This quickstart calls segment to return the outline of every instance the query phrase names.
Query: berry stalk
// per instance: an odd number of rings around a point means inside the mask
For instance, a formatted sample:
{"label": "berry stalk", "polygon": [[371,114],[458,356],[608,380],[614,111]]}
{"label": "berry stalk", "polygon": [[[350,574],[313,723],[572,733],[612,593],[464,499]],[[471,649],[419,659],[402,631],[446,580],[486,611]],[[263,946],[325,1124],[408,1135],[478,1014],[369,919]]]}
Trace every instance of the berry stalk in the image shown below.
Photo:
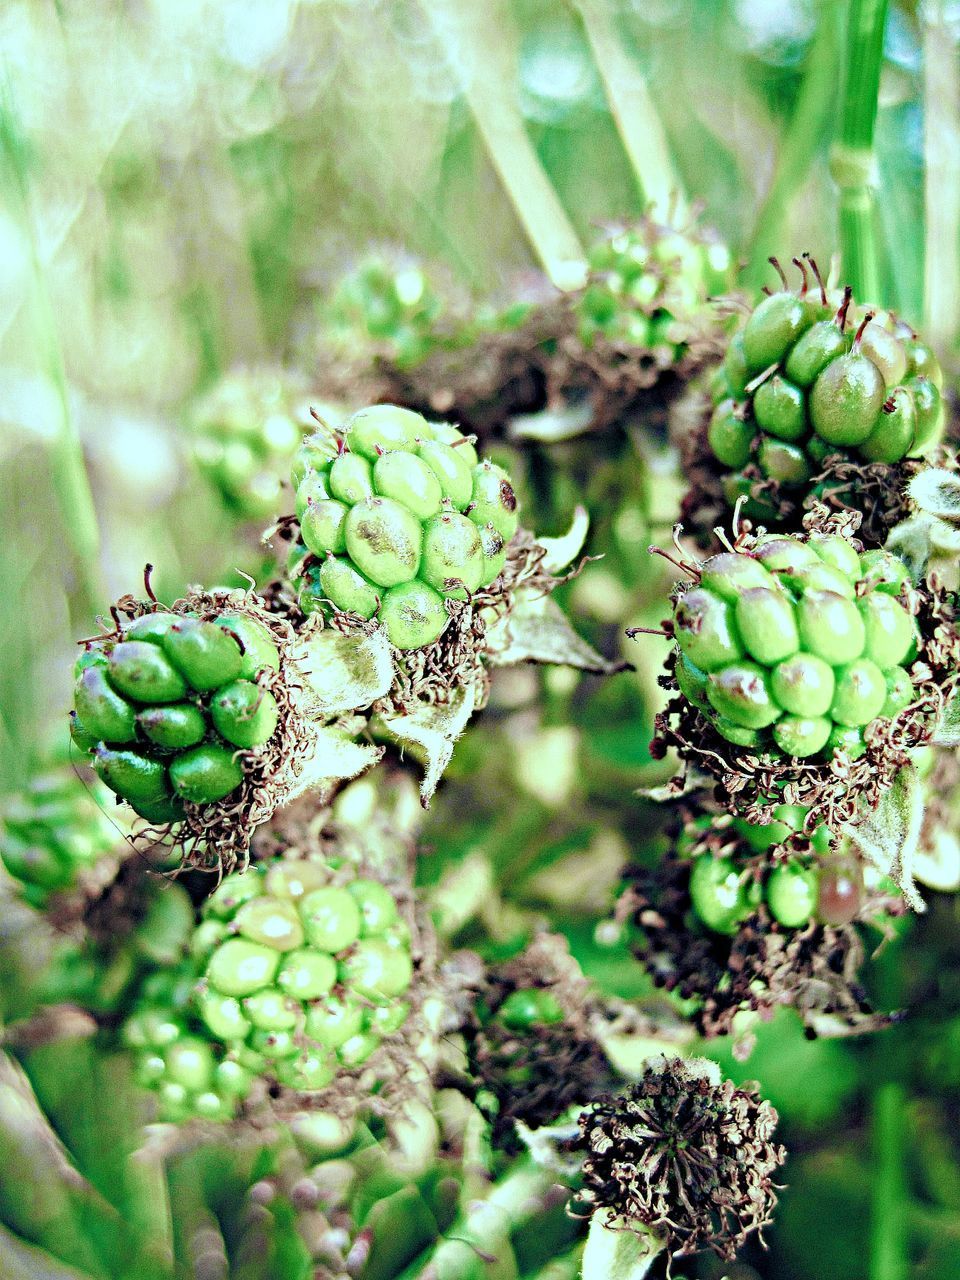
{"label": "berry stalk", "polygon": [[905,1280],[908,1270],[904,1236],[903,1207],[907,1199],[904,1176],[906,1111],[906,1099],[902,1085],[891,1081],[878,1086],[872,1101],[872,1135],[875,1176],[873,1182],[869,1266],[869,1280]]}
{"label": "berry stalk", "polygon": [[960,249],[955,232],[960,218],[960,158],[957,141],[960,124],[960,75],[957,64],[957,42],[946,20],[943,2],[924,7],[923,64],[925,199],[924,319],[928,337],[938,352],[946,351],[954,331],[956,298],[960,295]]}
{"label": "berry stalk", "polygon": [[645,80],[636,64],[627,54],[617,34],[612,9],[602,0],[577,0],[577,4],[618,132],[638,183],[643,204],[654,217],[676,226],[686,222],[686,203],[681,182],[673,165],[668,141]]}
{"label": "berry stalk", "polygon": [[560,289],[576,288],[582,283],[585,272],[585,253],[527,134],[516,99],[515,33],[504,4],[462,6],[447,0],[431,0],[426,8],[438,35],[448,51],[452,65],[464,69],[463,90],[483,142],[530,243],[551,281]]}
{"label": "berry stalk", "polygon": [[781,145],[771,185],[758,215],[750,252],[751,265],[749,278],[758,285],[766,282],[769,258],[788,237],[787,213],[797,193],[807,179],[813,160],[828,129],[830,114],[834,107],[840,63],[842,9],[830,0],[822,0],[818,8],[817,32],[811,47],[804,76],[795,107]]}
{"label": "berry stalk", "polygon": [[888,0],[851,0],[847,34],[846,80],[837,137],[831,150],[831,170],[840,192],[840,235],[843,273],[859,297],[881,297],[874,202],[874,134]]}
{"label": "berry stalk", "polygon": [[70,410],[63,356],[53,307],[47,286],[30,199],[28,142],[21,132],[7,88],[0,95],[0,170],[9,176],[17,218],[29,247],[30,305],[35,344],[43,370],[56,397],[58,423],[57,438],[51,445],[51,481],[61,513],[63,533],[74,554],[80,598],[77,609],[83,614],[93,611],[102,595],[99,579],[100,532],[77,428]]}

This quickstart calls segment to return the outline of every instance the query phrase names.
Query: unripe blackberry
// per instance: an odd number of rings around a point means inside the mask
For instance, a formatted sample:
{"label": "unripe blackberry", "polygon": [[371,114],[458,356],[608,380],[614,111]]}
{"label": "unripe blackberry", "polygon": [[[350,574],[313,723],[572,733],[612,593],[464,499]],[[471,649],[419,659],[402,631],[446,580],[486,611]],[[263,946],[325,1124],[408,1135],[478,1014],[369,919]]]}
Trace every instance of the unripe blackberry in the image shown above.
{"label": "unripe blackberry", "polygon": [[50,894],[74,887],[82,873],[114,848],[124,832],[105,812],[107,790],[92,776],[80,777],[69,767],[63,766],[37,775],[19,792],[7,798],[0,807],[0,857],[6,870],[19,884],[21,895],[33,906],[44,907]]}
{"label": "unripe blackberry", "polygon": [[231,1120],[249,1091],[255,1075],[212,1037],[197,1017],[192,999],[196,978],[195,968],[188,963],[179,969],[154,975],[145,982],[137,1006],[122,1028],[122,1042],[134,1053],[136,1082],[157,1094],[158,1119],[172,1123]]}
{"label": "unripe blackberry", "polygon": [[218,490],[226,506],[243,519],[255,520],[277,515],[283,508],[283,484],[293,457],[307,429],[306,389],[298,379],[283,371],[237,370],[224,377],[196,407],[192,416],[195,460],[202,474]]}
{"label": "unripe blackberry", "polygon": [[332,862],[281,859],[227,877],[206,902],[193,949],[203,972],[197,988],[197,1008],[210,1034],[225,1042],[238,1061],[296,1091],[315,1092],[327,1087],[342,1068],[358,1067],[405,1022],[410,1007],[403,997],[413,978],[409,930],[390,891],[380,882],[356,876],[349,868]]}
{"label": "unripe blackberry", "polygon": [[702,564],[681,558],[672,561],[695,581],[677,585],[666,633],[678,641],[662,686],[679,690],[656,720],[655,752],[674,746],[686,764],[715,778],[717,799],[729,812],[755,823],[769,823],[773,809],[785,801],[809,808],[808,829],[825,822],[833,832],[863,819],[878,803],[917,749],[936,740],[943,708],[960,681],[960,630],[956,597],[933,575],[913,586],[906,564],[890,551],[865,550],[854,536],[859,518],[854,512],[831,515],[820,505],[807,515],[803,534],[753,536],[744,525],[726,551]]}
{"label": "unripe blackberry", "polygon": [[691,340],[702,331],[709,296],[724,291],[729,282],[730,256],[724,245],[644,218],[630,225],[609,227],[588,251],[589,281],[572,302],[579,338],[588,349],[602,343],[615,347],[638,348],[652,352],[660,368],[674,367],[683,357]]}
{"label": "unripe blackberry", "polygon": [[299,564],[301,609],[308,614],[321,607],[382,622],[393,646],[404,651],[434,644],[449,623],[445,600],[466,600],[495,583],[503,570],[506,546],[518,529],[517,500],[507,474],[487,461],[479,462],[471,440],[445,424],[432,424],[411,410],[380,404],[353,415],[340,432],[322,431],[306,442],[294,470],[301,539],[309,555]]}
{"label": "unripe blackberry", "polygon": [[[688,446],[688,463],[696,474],[689,506],[705,502],[697,488],[714,488],[706,472],[711,469],[729,508],[745,497],[744,514],[751,518],[797,526],[802,507],[828,491],[833,503],[856,508],[859,500],[881,508],[870,514],[879,541],[906,509],[901,493],[910,466],[939,442],[943,430],[942,375],[930,349],[899,319],[876,308],[854,306],[849,288],[839,297],[827,294],[812,258],[793,259],[802,273],[799,291],[791,292],[781,270],[783,289],[764,298],[730,342],[724,363],[709,385],[712,410],[700,456],[692,442]],[[879,490],[875,500],[865,498],[865,482]],[[811,271],[817,286],[809,289]]]}
{"label": "unripe blackberry", "polygon": [[830,754],[831,735],[837,730],[863,730],[886,711],[891,689],[904,707],[912,695],[905,666],[915,655],[917,631],[908,603],[880,589],[871,577],[872,557],[858,555],[852,541],[837,534],[803,540],[789,536],[759,538],[749,549],[725,552],[704,563],[697,585],[679,594],[674,605],[673,630],[678,646],[677,679],[685,695],[726,741],[768,754],[804,758]]}
{"label": "unripe blackberry", "polygon": [[398,253],[379,252],[368,257],[340,279],[325,299],[320,316],[322,323],[322,344],[355,360],[358,347],[372,358],[378,356],[391,360],[399,369],[407,368],[422,361],[442,340],[437,328],[443,312],[443,302],[420,264]]}
{"label": "unripe blackberry", "polygon": [[156,610],[118,621],[116,632],[88,644],[77,665],[72,733],[93,757],[93,767],[107,786],[152,824],[175,822],[185,817],[184,804],[207,805],[224,799],[240,787],[244,774],[241,753],[263,748],[275,734],[279,717],[278,702],[268,686],[280,667],[280,652],[270,627],[236,609],[213,610],[201,618],[195,610],[179,612]]}
{"label": "unripe blackberry", "polygon": [[678,814],[675,843],[656,867],[631,867],[618,915],[631,922],[630,944],[656,984],[689,1000],[694,1025],[707,1037],[730,1033],[738,1012],[749,1009],[768,1017],[780,1005],[792,1006],[813,1030],[838,1019],[846,1026],[864,1028],[884,1025],[884,1018],[870,1011],[857,973],[865,951],[856,926],[904,912],[905,900],[893,892],[866,891],[863,866],[849,841],[836,837],[825,824],[811,825],[811,811],[800,805],[774,805],[770,822],[761,824],[715,812],[704,812],[703,799],[695,811]]}

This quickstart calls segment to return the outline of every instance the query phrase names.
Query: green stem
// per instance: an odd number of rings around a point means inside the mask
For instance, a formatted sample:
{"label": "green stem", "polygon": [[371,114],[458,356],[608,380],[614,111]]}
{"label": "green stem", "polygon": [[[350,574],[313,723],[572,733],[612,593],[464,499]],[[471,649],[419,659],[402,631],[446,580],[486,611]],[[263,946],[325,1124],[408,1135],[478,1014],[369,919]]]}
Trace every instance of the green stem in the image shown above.
{"label": "green stem", "polygon": [[463,91],[484,144],[529,241],[550,280],[560,289],[577,288],[583,281],[586,269],[584,251],[528,135],[515,93],[517,36],[503,0],[484,0],[466,5],[454,0],[427,0],[425,7],[453,65],[463,68]]}
{"label": "green stem", "polygon": [[29,299],[36,349],[40,353],[45,374],[55,392],[59,414],[59,433],[51,452],[51,472],[54,490],[60,507],[66,538],[74,553],[82,600],[77,603],[86,615],[95,612],[105,598],[99,571],[100,533],[79,435],[70,408],[66,375],[54,311],[47,285],[31,204],[28,165],[28,145],[20,130],[8,83],[0,88],[0,157],[13,194],[22,230],[28,243],[31,274]]}
{"label": "green stem", "polygon": [[840,123],[831,152],[831,171],[840,191],[840,237],[843,276],[861,300],[881,301],[874,202],[874,134],[888,0],[850,0],[847,36],[846,74]]}
{"label": "green stem", "polygon": [[790,206],[809,174],[811,166],[827,128],[836,97],[840,58],[842,7],[833,0],[820,0],[817,31],[808,56],[805,74],[790,121],[779,152],[771,185],[758,215],[751,246],[749,278],[758,284],[766,282],[769,271],[769,256],[779,254],[787,256],[784,243]]}
{"label": "green stem", "polygon": [[932,0],[923,7],[925,211],[924,323],[926,336],[939,353],[946,351],[954,335],[956,300],[960,294],[960,241],[957,236],[957,227],[960,222],[960,157],[957,152],[960,132],[960,70],[957,65],[956,41],[945,18],[943,0]]}
{"label": "green stem", "polygon": [[545,1208],[545,1199],[555,1180],[548,1172],[528,1164],[523,1164],[494,1186],[485,1198],[474,1202],[452,1227],[447,1238],[438,1245],[430,1260],[420,1273],[419,1280],[460,1280],[475,1273],[478,1257],[495,1257],[515,1231],[524,1226]]}
{"label": "green stem", "polygon": [[643,197],[653,216],[663,221],[680,225],[685,219],[687,206],[681,183],[673,164],[665,132],[649,92],[646,80],[633,60],[628,55],[616,31],[614,13],[607,0],[576,0],[613,117]]}
{"label": "green stem", "polygon": [[903,1088],[898,1082],[887,1082],[878,1087],[873,1095],[872,1116],[873,1167],[869,1267],[869,1280],[906,1280],[908,1267],[905,1247],[904,1212],[906,1193],[903,1169],[906,1132],[906,1100]]}

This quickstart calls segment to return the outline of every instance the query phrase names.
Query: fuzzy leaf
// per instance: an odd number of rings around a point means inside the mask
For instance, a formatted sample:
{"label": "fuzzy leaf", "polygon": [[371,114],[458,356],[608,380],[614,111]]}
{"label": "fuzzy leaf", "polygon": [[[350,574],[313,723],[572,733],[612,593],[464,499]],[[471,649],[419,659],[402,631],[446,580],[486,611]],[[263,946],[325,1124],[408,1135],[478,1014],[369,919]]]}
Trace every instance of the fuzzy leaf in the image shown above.
{"label": "fuzzy leaf", "polygon": [[664,1247],[664,1242],[638,1223],[627,1227],[623,1219],[619,1219],[607,1209],[600,1209],[592,1215],[582,1263],[582,1274],[585,1280],[641,1280],[648,1275],[653,1263]]}
{"label": "fuzzy leaf", "polygon": [[575,632],[560,607],[547,595],[522,591],[517,593],[515,606],[509,615],[498,622],[487,634],[489,661],[493,666],[504,666],[524,662],[535,662],[570,666],[597,674],[609,675],[628,668],[628,663],[607,661]]}
{"label": "fuzzy leaf", "polygon": [[411,748],[425,766],[425,773],[420,792],[422,804],[427,807],[450,760],[456,742],[469,721],[475,707],[475,695],[472,686],[462,686],[454,695],[451,701],[445,704],[424,704],[411,713],[400,716],[382,717],[383,727],[404,747]]}
{"label": "fuzzy leaf", "polygon": [[952,523],[960,523],[960,474],[942,468],[928,468],[916,475],[908,486],[908,494],[920,511]]}
{"label": "fuzzy leaf", "polygon": [[914,883],[914,863],[919,847],[925,807],[924,787],[912,762],[901,769],[891,788],[885,792],[876,808],[856,824],[847,825],[844,831],[873,866],[893,880],[911,906],[920,913],[926,909]]}
{"label": "fuzzy leaf", "polygon": [[933,740],[933,745],[949,748],[960,746],[960,689],[954,691],[951,697],[942,710]]}
{"label": "fuzzy leaf", "polygon": [[578,505],[575,509],[570,528],[567,533],[557,538],[545,537],[538,537],[537,542],[547,550],[542,562],[542,567],[551,573],[558,573],[569,565],[582,550],[589,527],[589,516],[584,506]]}
{"label": "fuzzy leaf", "polygon": [[510,419],[508,425],[508,434],[511,439],[526,439],[549,443],[563,441],[577,437],[589,429],[594,417],[594,407],[588,398],[574,404],[565,404],[560,408],[542,410],[536,413],[517,415]]}
{"label": "fuzzy leaf", "polygon": [[383,748],[367,743],[359,743],[353,740],[367,722],[360,717],[354,717],[338,725],[320,727],[315,731],[300,779],[299,794],[306,790],[325,789],[329,784],[354,778],[377,763],[383,755]]}
{"label": "fuzzy leaf", "polygon": [[308,706],[318,714],[328,718],[365,709],[388,692],[394,676],[393,663],[386,633],[381,627],[370,635],[355,634],[343,635],[331,629],[316,632],[306,639],[292,657],[304,685],[304,696]]}
{"label": "fuzzy leaf", "polygon": [[899,556],[905,563],[914,584],[918,583],[924,574],[931,554],[931,535],[934,522],[932,516],[920,515],[903,521],[892,529],[885,544],[885,548]]}
{"label": "fuzzy leaf", "polygon": [[932,519],[930,523],[930,537],[933,550],[938,553],[944,553],[955,554],[960,551],[960,527],[940,519]]}

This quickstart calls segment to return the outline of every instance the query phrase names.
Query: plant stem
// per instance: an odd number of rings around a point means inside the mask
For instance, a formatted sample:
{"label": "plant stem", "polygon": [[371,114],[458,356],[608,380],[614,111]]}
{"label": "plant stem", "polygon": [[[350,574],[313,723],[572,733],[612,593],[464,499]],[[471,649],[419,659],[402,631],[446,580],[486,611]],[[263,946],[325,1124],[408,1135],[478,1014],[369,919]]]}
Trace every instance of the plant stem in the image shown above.
{"label": "plant stem", "polygon": [[887,1082],[878,1086],[873,1096],[872,1121],[873,1169],[869,1269],[869,1280],[906,1280],[907,1264],[904,1234],[904,1205],[906,1192],[903,1172],[906,1129],[905,1092],[898,1082]]}
{"label": "plant stem", "polygon": [[945,18],[943,0],[931,0],[922,7],[924,68],[925,237],[924,300],[925,335],[938,352],[944,352],[954,335],[956,299],[960,296],[960,245],[956,233],[960,218],[960,156],[958,152],[960,133],[960,74],[958,70],[956,41]]}
{"label": "plant stem", "polygon": [[614,120],[633,170],[643,199],[653,216],[665,222],[681,225],[685,218],[687,206],[681,183],[673,164],[666,135],[650,95],[646,80],[624,48],[615,28],[614,12],[607,0],[576,0]]}
{"label": "plant stem", "polygon": [[55,393],[59,411],[59,434],[51,453],[51,471],[53,486],[60,507],[65,536],[74,553],[81,596],[78,606],[86,615],[95,612],[105,597],[99,570],[100,536],[96,513],[78,432],[70,408],[66,376],[54,312],[47,285],[31,205],[28,166],[28,145],[19,128],[9,84],[5,83],[0,88],[0,172],[4,172],[12,191],[22,230],[29,246],[30,275],[30,308],[37,350],[41,355],[44,372]]}
{"label": "plant stem", "polygon": [[880,286],[874,201],[874,134],[888,0],[850,0],[847,35],[846,74],[840,124],[831,152],[831,171],[840,191],[840,236],[843,279],[851,284],[859,299],[879,302]]}
{"label": "plant stem", "polygon": [[464,93],[484,144],[529,241],[550,280],[560,289],[578,288],[585,276],[585,252],[527,134],[516,91],[516,33],[503,0],[476,0],[468,5],[455,0],[427,0],[425,8],[453,66],[461,69]]}
{"label": "plant stem", "polygon": [[790,205],[809,174],[811,165],[827,129],[831,111],[836,99],[840,57],[842,8],[832,0],[821,0],[818,9],[817,31],[808,55],[805,74],[789,124],[781,145],[771,185],[758,215],[751,243],[749,278],[758,284],[765,282],[769,271],[768,259],[773,254],[785,254],[784,241]]}
{"label": "plant stem", "polygon": [[554,1182],[553,1175],[525,1162],[493,1187],[484,1199],[474,1201],[452,1227],[446,1239],[438,1245],[430,1260],[420,1273],[419,1280],[453,1280],[471,1275],[479,1257],[494,1257],[512,1233],[545,1208],[545,1199]]}

